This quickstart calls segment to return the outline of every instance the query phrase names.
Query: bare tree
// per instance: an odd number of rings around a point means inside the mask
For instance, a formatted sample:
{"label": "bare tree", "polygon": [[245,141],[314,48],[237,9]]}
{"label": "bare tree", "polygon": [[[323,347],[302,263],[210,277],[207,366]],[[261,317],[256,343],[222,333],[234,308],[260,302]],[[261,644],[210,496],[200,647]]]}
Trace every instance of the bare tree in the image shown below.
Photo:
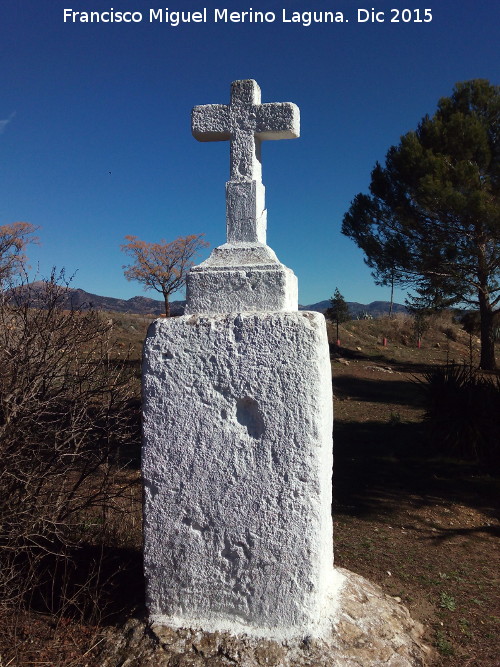
{"label": "bare tree", "polygon": [[179,237],[179,238],[171,242],[149,243],[141,240],[135,236],[125,236],[128,243],[121,246],[122,250],[133,258],[134,262],[129,265],[123,265],[125,275],[128,280],[136,280],[144,285],[144,289],[154,289],[163,295],[165,304],[165,316],[170,317],[170,309],[169,298],[171,294],[184,286],[187,272],[194,263],[193,259],[202,248],[208,247],[208,243],[203,240],[203,234]]}
{"label": "bare tree", "polygon": [[[92,310],[67,309],[67,285],[54,272],[51,277],[34,285],[24,282],[8,289],[8,298],[0,299],[0,526],[0,595],[4,602],[18,603],[41,590],[54,592],[54,563],[71,563],[74,551],[89,539],[88,525],[98,517],[100,526],[104,529],[106,513],[112,510],[117,495],[122,491],[114,482],[120,448],[131,440],[135,427],[130,418],[132,395],[131,373],[126,363],[117,361],[113,354],[110,326],[106,318]],[[52,606],[47,593],[44,599],[47,609]]]}
{"label": "bare tree", "polygon": [[24,250],[28,243],[36,242],[39,240],[34,235],[38,227],[26,222],[15,222],[10,224],[0,226],[0,285],[15,273],[24,267],[26,259]]}

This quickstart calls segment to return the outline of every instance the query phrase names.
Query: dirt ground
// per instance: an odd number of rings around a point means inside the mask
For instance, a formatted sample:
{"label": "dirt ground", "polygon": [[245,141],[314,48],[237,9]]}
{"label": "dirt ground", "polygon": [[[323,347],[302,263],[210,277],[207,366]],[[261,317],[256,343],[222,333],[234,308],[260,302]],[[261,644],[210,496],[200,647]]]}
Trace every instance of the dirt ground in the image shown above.
{"label": "dirt ground", "polygon": [[[335,420],[334,439],[333,518],[336,563],[372,580],[410,609],[411,614],[427,628],[426,641],[437,649],[438,665],[445,667],[489,667],[500,665],[498,575],[499,567],[498,472],[471,462],[440,458],[429,447],[422,419],[424,410],[419,382],[428,365],[477,359],[478,341],[447,321],[438,323],[417,348],[408,318],[396,318],[391,321],[370,320],[348,323],[340,327],[340,348],[336,344],[336,332],[330,329]],[[123,513],[117,519],[114,535],[106,547],[101,611],[90,618],[48,615],[34,609],[23,611],[6,610],[0,622],[0,667],[19,665],[51,665],[63,667],[98,666],[97,651],[110,624],[119,627],[129,615],[144,613],[140,528],[141,496],[140,475],[137,458],[123,474],[130,487]],[[125,342],[143,336],[144,322],[120,318],[120,327],[126,334]]]}
{"label": "dirt ground", "polygon": [[445,323],[429,333],[418,349],[404,323],[386,323],[388,344],[383,346],[384,330],[378,322],[363,321],[341,326],[341,347],[331,344],[335,415],[334,436],[334,518],[336,563],[353,570],[380,584],[387,593],[399,599],[427,629],[427,641],[439,650],[439,664],[458,667],[499,665],[498,625],[500,614],[498,591],[499,552],[498,473],[475,464],[441,458],[429,449],[423,424],[422,392],[419,383],[427,366],[452,360],[459,362],[478,356],[478,343],[458,328]]}

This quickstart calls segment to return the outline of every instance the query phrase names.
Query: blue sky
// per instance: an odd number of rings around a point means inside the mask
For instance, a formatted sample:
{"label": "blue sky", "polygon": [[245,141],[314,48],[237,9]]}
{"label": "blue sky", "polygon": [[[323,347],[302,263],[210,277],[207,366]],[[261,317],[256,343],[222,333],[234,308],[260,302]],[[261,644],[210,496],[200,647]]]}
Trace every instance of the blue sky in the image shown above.
{"label": "blue sky", "polygon": [[[433,113],[439,98],[450,94],[455,82],[478,77],[499,84],[500,3],[496,0],[429,0],[425,3],[342,1],[338,3],[276,0],[230,3],[186,0],[168,6],[170,10],[197,11],[207,8],[208,22],[173,25],[149,21],[149,10],[161,7],[152,0],[49,0],[4,0],[0,9],[0,225],[22,219],[40,226],[41,245],[29,250],[30,261],[46,276],[54,265],[76,275],[73,285],[97,294],[125,298],[144,293],[140,284],[127,282],[121,266],[127,261],[119,247],[128,233],[148,241],[171,240],[181,235],[204,233],[212,248],[225,242],[224,184],[229,177],[229,143],[198,143],[190,134],[190,109],[197,104],[228,103],[230,81],[254,77],[262,88],[262,102],[294,101],[301,109],[301,138],[296,140],[263,143],[263,174],[268,212],[268,242],[280,259],[299,276],[299,301],[305,304],[331,297],[336,286],[348,301],[388,300],[388,289],[375,286],[358,247],[340,233],[342,217],[356,193],[367,190],[372,167],[404,133],[414,128],[425,113]],[[144,19],[138,23],[63,23],[64,11],[108,11],[112,6],[115,11],[140,11]],[[275,13],[274,23],[214,23],[214,7]],[[294,11],[341,11],[348,22],[305,25],[281,22],[283,7],[289,19]],[[431,9],[432,22],[391,23],[392,9],[421,9]],[[357,9],[384,11],[385,22],[357,22]],[[404,292],[397,292],[396,299],[403,302]]]}

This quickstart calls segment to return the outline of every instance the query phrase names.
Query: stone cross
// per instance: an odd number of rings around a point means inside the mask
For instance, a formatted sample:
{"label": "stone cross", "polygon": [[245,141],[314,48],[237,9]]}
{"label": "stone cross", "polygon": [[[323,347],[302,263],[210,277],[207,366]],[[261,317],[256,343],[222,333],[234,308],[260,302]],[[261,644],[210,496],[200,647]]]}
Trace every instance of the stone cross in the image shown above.
{"label": "stone cross", "polygon": [[299,110],[292,104],[260,104],[260,90],[254,81],[234,81],[230,104],[195,107],[192,116],[194,136],[200,140],[231,140],[231,176],[226,188],[228,240],[199,265],[191,268],[187,280],[187,304],[184,316],[157,320],[149,329],[143,356],[143,397],[144,559],[150,620],[168,626],[247,634],[268,638],[319,636],[331,631],[330,615],[340,579],[334,576],[331,508],[332,418],[331,370],[325,321],[322,314],[297,310],[297,278],[265,243],[264,187],[261,182],[260,141],[298,136]]}
{"label": "stone cross", "polygon": [[295,138],[300,136],[300,119],[298,107],[292,103],[269,103],[261,104],[261,92],[256,80],[240,80],[232,83],[230,105],[214,104],[195,106],[192,112],[192,134],[200,141],[230,141],[230,180],[226,185],[226,218],[228,243],[253,242],[265,243],[266,225],[266,214],[264,200],[264,187],[262,183],[261,144],[263,140],[273,140]]}

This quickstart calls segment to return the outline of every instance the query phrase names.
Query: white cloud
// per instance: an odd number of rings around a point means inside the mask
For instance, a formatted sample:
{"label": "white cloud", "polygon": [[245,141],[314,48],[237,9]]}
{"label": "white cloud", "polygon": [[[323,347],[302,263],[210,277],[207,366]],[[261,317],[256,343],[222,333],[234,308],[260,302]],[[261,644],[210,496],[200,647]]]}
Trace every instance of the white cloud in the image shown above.
{"label": "white cloud", "polygon": [[14,117],[15,116],[15,112],[14,112],[10,114],[10,115],[7,119],[3,120],[0,120],[0,133],[1,135],[4,131],[6,127]]}

